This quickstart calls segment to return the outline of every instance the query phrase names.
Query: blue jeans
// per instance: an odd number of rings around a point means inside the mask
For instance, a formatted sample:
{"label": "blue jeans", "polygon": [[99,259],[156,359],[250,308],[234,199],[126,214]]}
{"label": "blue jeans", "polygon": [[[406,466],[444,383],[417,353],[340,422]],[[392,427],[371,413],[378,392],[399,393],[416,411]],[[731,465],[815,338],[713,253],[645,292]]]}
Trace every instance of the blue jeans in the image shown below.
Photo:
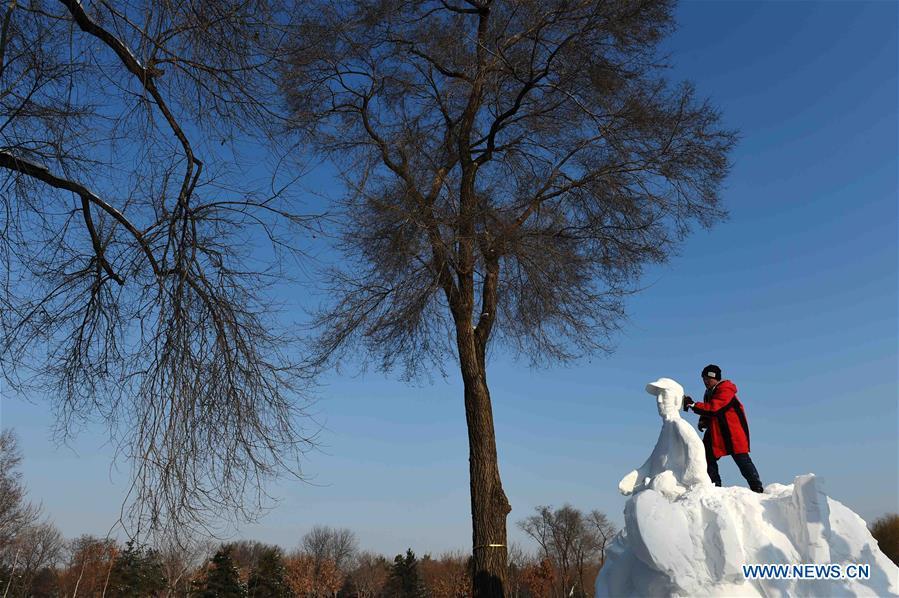
{"label": "blue jeans", "polygon": [[[742,475],[747,481],[750,488],[755,492],[763,492],[763,488],[759,474],[748,453],[732,454],[732,456]],[[711,480],[715,485],[720,487],[722,484],[718,467],[717,459],[713,452],[710,431],[707,431],[703,437],[703,442],[705,447],[707,466],[707,472]]]}

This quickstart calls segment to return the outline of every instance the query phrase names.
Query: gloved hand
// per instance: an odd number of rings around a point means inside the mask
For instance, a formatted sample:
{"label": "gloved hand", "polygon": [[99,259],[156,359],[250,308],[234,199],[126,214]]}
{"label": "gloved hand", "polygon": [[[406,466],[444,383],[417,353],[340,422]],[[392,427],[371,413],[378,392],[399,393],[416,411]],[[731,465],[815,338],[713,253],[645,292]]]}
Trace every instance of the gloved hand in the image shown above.
{"label": "gloved hand", "polygon": [[709,420],[707,416],[701,416],[698,422],[697,426],[700,431],[702,431],[706,430],[709,426]]}
{"label": "gloved hand", "polygon": [[691,397],[689,396],[684,396],[683,398],[682,407],[683,411],[688,411],[689,407],[695,403]]}

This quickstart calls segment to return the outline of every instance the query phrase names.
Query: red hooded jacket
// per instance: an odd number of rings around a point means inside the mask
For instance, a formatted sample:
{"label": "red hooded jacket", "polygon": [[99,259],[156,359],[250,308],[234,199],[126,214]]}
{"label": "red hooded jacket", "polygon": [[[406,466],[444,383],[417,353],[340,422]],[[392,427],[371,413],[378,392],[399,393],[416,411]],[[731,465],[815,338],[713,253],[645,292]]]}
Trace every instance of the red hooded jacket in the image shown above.
{"label": "red hooded jacket", "polygon": [[750,449],[749,429],[743,405],[736,396],[737,388],[730,380],[723,380],[712,389],[707,391],[704,398],[705,402],[693,403],[692,410],[699,415],[707,417],[710,424],[708,433],[711,437],[713,452],[716,458],[731,454],[749,453]]}

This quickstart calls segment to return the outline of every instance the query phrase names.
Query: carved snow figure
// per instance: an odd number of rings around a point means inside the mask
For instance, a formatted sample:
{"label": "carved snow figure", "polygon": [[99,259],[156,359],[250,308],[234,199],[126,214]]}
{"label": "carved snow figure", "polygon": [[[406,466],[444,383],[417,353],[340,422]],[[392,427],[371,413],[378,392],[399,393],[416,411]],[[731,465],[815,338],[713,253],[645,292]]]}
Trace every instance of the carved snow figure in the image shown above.
{"label": "carved snow figure", "polygon": [[705,465],[704,447],[697,433],[688,422],[681,418],[680,411],[684,395],[684,388],[672,379],[662,378],[646,385],[646,392],[656,396],[658,411],[663,420],[662,428],[657,442],[651,455],[639,469],[632,471],[621,480],[618,487],[622,494],[629,495],[653,484],[667,493],[680,494],[687,487],[696,484],[711,484]]}
{"label": "carved snow figure", "polygon": [[[674,380],[662,378],[646,386],[647,392],[656,396],[658,411],[664,421],[655,448],[644,464],[621,479],[619,490],[630,497],[625,505],[625,526],[606,551],[606,561],[596,581],[596,596],[756,596],[775,597],[802,596],[899,596],[899,569],[879,549],[862,518],[824,493],[821,481],[812,474],[798,476],[791,485],[769,484],[762,495],[742,487],[714,487],[706,474],[704,447],[697,433],[679,414],[684,389]],[[868,565],[868,579],[772,579],[745,579],[742,565],[771,563],[790,565],[808,564],[839,565],[845,573],[848,565]]]}

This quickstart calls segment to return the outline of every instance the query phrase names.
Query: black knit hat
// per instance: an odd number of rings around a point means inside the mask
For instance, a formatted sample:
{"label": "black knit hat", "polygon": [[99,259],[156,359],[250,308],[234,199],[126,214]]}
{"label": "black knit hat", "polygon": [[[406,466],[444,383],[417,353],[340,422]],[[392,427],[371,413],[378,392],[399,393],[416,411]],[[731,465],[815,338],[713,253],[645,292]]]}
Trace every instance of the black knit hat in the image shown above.
{"label": "black knit hat", "polygon": [[719,366],[712,364],[708,364],[702,371],[702,377],[706,377],[721,381],[721,370]]}

